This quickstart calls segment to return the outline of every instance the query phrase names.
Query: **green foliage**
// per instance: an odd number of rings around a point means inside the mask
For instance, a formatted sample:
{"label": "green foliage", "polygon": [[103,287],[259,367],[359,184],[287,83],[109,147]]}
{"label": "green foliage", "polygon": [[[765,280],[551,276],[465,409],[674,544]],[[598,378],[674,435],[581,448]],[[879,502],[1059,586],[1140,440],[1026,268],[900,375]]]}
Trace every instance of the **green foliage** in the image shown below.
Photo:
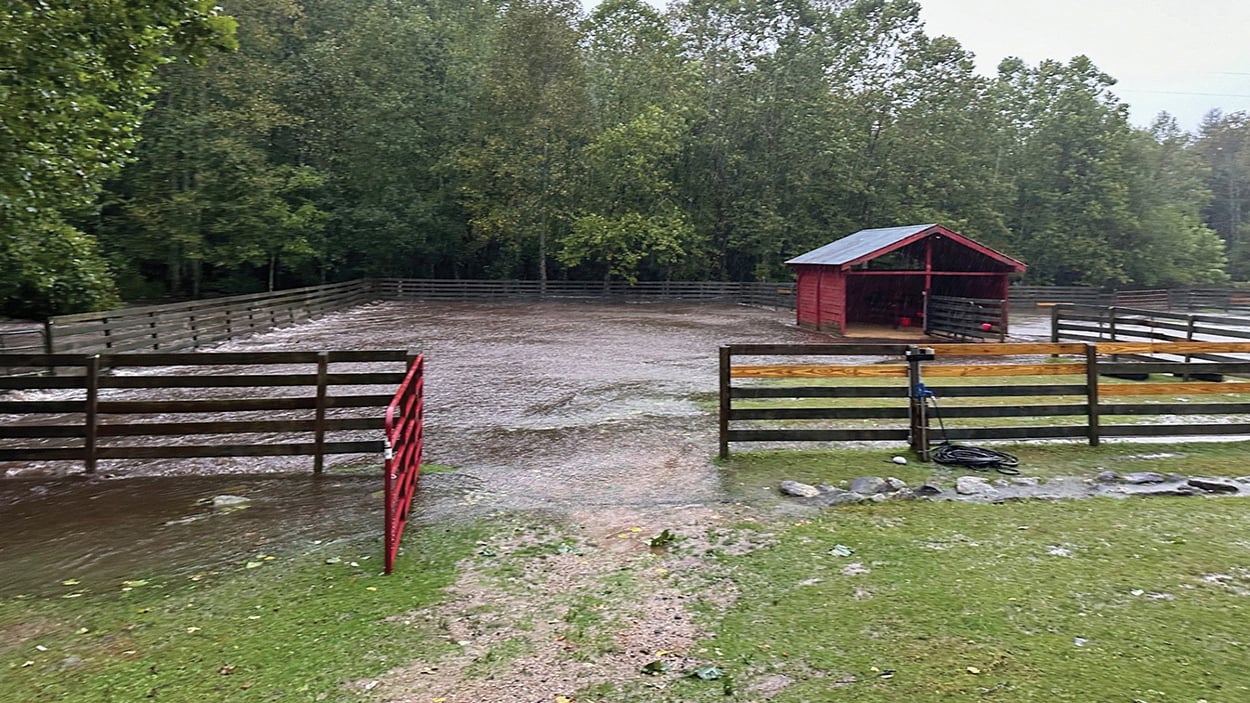
{"label": "green foliage", "polygon": [[65,223],[67,218],[92,207],[102,182],[122,169],[135,145],[140,118],[157,88],[152,73],[178,53],[198,61],[214,50],[233,47],[234,20],[220,15],[211,0],[162,0],[148,3],[17,3],[0,12],[0,164],[0,242],[5,262],[0,309],[9,314],[43,314],[79,311],[111,302],[112,282],[91,241]]}
{"label": "green foliage", "polygon": [[[1212,114],[1192,137],[1165,116],[1148,129],[1133,128],[1108,76],[1084,57],[1031,65],[1009,58],[993,80],[975,74],[971,55],[953,38],[928,36],[915,0],[682,1],[661,12],[644,0],[606,0],[585,16],[573,0],[373,2],[362,0],[231,0],[219,16],[207,2],[166,0],[133,7],[11,9],[0,32],[0,98],[0,155],[13,167],[0,174],[0,224],[10,261],[31,249],[16,242],[20,218],[52,237],[66,223],[96,237],[126,296],[236,292],[361,276],[786,280],[785,259],[860,228],[938,221],[1031,264],[1025,280],[1035,283],[1162,286],[1219,283],[1250,276],[1250,122],[1244,114]],[[92,247],[67,243],[101,285],[72,305],[105,305],[110,281]],[[178,50],[194,62],[169,63]],[[51,285],[25,282],[28,293]]]}

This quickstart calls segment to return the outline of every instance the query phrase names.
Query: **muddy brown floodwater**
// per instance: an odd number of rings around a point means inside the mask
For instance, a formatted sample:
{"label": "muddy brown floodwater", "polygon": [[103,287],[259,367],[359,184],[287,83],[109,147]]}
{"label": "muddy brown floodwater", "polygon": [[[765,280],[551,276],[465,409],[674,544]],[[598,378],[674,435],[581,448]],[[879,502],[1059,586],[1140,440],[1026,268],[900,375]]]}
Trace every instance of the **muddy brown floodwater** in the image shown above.
{"label": "muddy brown floodwater", "polygon": [[[454,466],[458,471],[423,475],[416,512],[419,521],[486,514],[501,509],[548,509],[560,513],[613,506],[641,507],[714,501],[723,497],[714,466],[716,419],[702,403],[713,403],[717,388],[717,348],[724,343],[821,342],[829,338],[795,329],[790,312],[728,305],[611,305],[568,303],[376,303],[216,347],[213,352],[345,349],[417,349],[427,355],[427,462]],[[0,482],[0,593],[38,591],[66,577],[115,579],[149,568],[191,569],[269,544],[332,539],[377,528],[380,476],[332,476],[317,480],[308,475],[309,460],[256,458],[247,460],[111,462],[101,470],[119,478],[53,481],[32,475]],[[251,498],[253,507],[232,515],[211,515],[195,501],[226,492]],[[299,471],[283,478],[239,475]]]}

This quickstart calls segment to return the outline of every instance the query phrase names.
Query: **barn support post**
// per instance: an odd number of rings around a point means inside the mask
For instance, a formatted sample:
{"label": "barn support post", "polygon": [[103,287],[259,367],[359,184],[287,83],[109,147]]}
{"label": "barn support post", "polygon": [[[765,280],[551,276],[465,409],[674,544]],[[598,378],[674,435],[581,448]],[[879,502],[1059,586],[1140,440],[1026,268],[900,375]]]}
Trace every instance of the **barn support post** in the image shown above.
{"label": "barn support post", "polygon": [[97,445],[99,418],[98,408],[99,386],[99,378],[101,367],[100,356],[97,354],[86,357],[85,372],[86,396],[85,411],[84,455],[85,473],[94,475],[97,465]]}
{"label": "barn support post", "polygon": [[320,351],[317,357],[316,384],[316,404],[314,426],[314,443],[315,447],[314,470],[314,475],[320,475],[324,468],[324,451],[326,428],[327,390],[329,351]]}
{"label": "barn support post", "polygon": [[1100,442],[1099,380],[1097,350],[1097,344],[1087,343],[1085,347],[1085,354],[1087,393],[1088,439],[1090,446],[1099,446]]}
{"label": "barn support post", "polygon": [[719,350],[719,401],[718,430],[719,458],[723,460],[728,459],[729,453],[729,418],[731,402],[731,366],[732,354],[729,346],[721,346]]}

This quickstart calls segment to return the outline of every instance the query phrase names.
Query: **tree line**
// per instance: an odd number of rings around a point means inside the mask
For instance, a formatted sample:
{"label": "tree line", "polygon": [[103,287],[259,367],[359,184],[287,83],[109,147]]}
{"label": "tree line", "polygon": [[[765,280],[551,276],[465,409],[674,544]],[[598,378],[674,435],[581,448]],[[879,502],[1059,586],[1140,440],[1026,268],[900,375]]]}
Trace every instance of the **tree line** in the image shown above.
{"label": "tree line", "polygon": [[938,222],[1029,263],[1029,283],[1108,286],[1201,284],[1250,279],[1250,115],[1212,112],[1193,134],[1162,114],[1146,130],[1132,126],[1111,78],[1084,57],[1033,64],[1007,58],[994,78],[979,75],[957,39],[927,35],[915,0],[680,0],[661,13],[642,0],[606,0],[587,15],[576,0],[221,0],[221,12],[204,0],[101,4],[64,1],[15,4],[0,28],[0,157],[18,166],[0,174],[0,298],[8,314],[39,315],[106,306],[125,300],[232,293],[374,276],[612,280],[786,280],[785,259],[865,227]]}

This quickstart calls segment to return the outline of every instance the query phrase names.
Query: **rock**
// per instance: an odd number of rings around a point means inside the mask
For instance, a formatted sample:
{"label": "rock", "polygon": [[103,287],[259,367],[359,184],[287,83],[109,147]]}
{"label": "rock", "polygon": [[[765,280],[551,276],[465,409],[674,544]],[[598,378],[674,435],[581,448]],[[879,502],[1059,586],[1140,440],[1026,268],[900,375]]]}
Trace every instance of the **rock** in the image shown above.
{"label": "rock", "polygon": [[868,500],[872,502],[879,503],[883,502],[888,500],[889,496],[883,493],[877,493],[869,496]]}
{"label": "rock", "polygon": [[906,482],[894,477],[887,477],[885,480],[890,492],[899,491],[908,488]]}
{"label": "rock", "polygon": [[868,495],[887,492],[889,487],[886,481],[879,477],[859,477],[852,480],[850,487],[850,491],[861,494]]}
{"label": "rock", "polygon": [[864,500],[865,496],[838,488],[830,486],[829,487],[821,486],[822,490],[816,502],[818,505],[827,506],[831,506],[860,503]]}
{"label": "rock", "polygon": [[821,495],[821,491],[814,486],[799,482],[786,480],[781,482],[780,486],[780,490],[783,494],[797,497],[808,498],[814,498]]}
{"label": "rock", "polygon": [[995,479],[992,483],[993,486],[997,488],[1008,488],[1011,484],[1008,480],[1001,478]]}
{"label": "rock", "polygon": [[1150,496],[1186,496],[1199,495],[1203,491],[1188,485],[1162,484],[1152,484],[1126,491],[1131,495]]}
{"label": "rock", "polygon": [[940,487],[930,483],[924,483],[914,491],[918,496],[929,497],[940,495],[944,492]]}
{"label": "rock", "polygon": [[896,456],[892,458],[892,462],[898,465],[907,465],[908,462],[906,458],[902,456]]}
{"label": "rock", "polygon": [[241,496],[231,495],[218,495],[211,498],[210,503],[212,508],[216,509],[227,508],[233,508],[245,505],[251,502],[249,498]]}
{"label": "rock", "polygon": [[85,663],[84,660],[76,656],[69,656],[64,659],[57,665],[57,669],[62,672],[80,668]]}
{"label": "rock", "polygon": [[956,481],[956,492],[961,495],[982,495],[991,494],[996,491],[989,483],[986,478],[978,476],[959,476]]}
{"label": "rock", "polygon": [[889,497],[896,500],[913,500],[918,497],[915,491],[909,488],[904,487],[890,494]]}
{"label": "rock", "polygon": [[1161,473],[1153,472],[1136,472],[1127,474],[1122,477],[1122,481],[1127,484],[1136,485],[1160,483],[1168,482],[1168,478]]}
{"label": "rock", "polygon": [[1223,480],[1202,478],[1189,478],[1186,485],[1205,491],[1215,493],[1239,493],[1239,487]]}
{"label": "rock", "polygon": [[1021,486],[1032,487],[1040,485],[1040,479],[1037,477],[1014,477],[1010,479],[1010,483],[1017,486]]}
{"label": "rock", "polygon": [[1119,474],[1115,471],[1109,470],[1105,470],[1094,476],[1094,481],[1098,483],[1116,483],[1120,478]]}

